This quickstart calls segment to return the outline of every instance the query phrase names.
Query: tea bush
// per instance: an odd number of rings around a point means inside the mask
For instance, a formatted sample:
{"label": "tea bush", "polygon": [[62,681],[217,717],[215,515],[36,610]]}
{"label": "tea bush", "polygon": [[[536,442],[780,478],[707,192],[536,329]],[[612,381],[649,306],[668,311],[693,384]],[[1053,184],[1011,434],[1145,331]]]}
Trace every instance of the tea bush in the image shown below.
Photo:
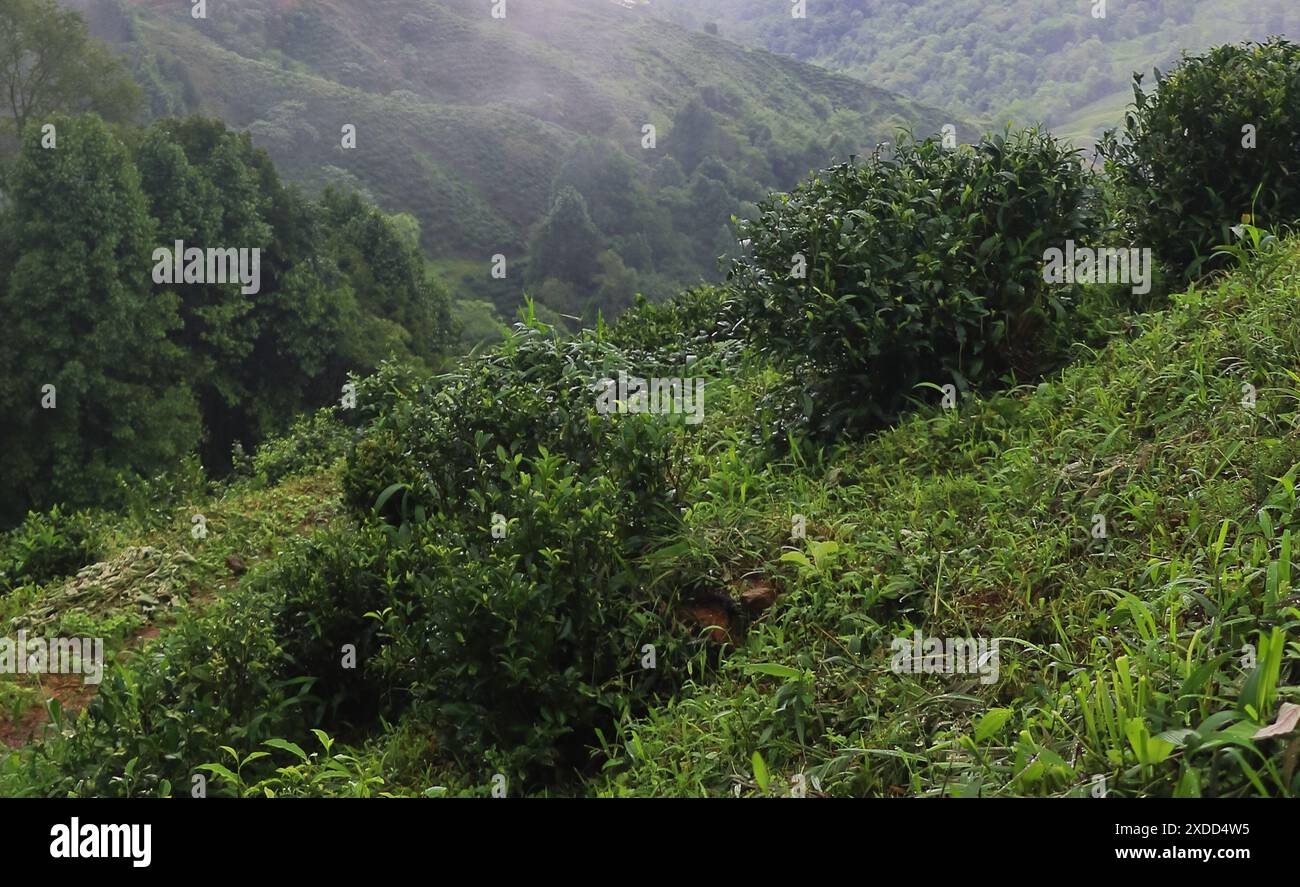
{"label": "tea bush", "polygon": [[246,754],[258,749],[264,740],[286,733],[302,734],[311,690],[310,679],[281,677],[285,668],[280,644],[273,631],[276,596],[241,589],[197,617],[184,619],[162,637],[148,654],[107,670],[97,693],[75,723],[54,704],[52,730],[22,765],[31,783],[42,784],[45,794],[90,797],[190,795],[192,776],[201,763],[219,759],[221,746],[230,746]]}
{"label": "tea bush", "polygon": [[608,330],[607,340],[623,349],[652,352],[668,349],[679,350],[705,347],[715,340],[726,338],[729,328],[724,317],[726,290],[721,287],[702,286],[682,292],[662,303],[650,303],[640,296],[636,305],[623,314]]}
{"label": "tea bush", "polygon": [[1156,89],[1149,93],[1142,89],[1142,74],[1134,75],[1134,99],[1122,128],[1108,132],[1099,145],[1129,232],[1136,242],[1150,245],[1173,272],[1190,279],[1216,266],[1211,256],[1215,247],[1233,242],[1231,228],[1252,214],[1254,224],[1264,228],[1300,221],[1300,178],[1296,173],[1296,151],[1300,141],[1300,45],[1275,37],[1267,42],[1220,46],[1202,55],[1185,57],[1168,75],[1156,70]]}
{"label": "tea bush", "polygon": [[23,584],[42,585],[58,577],[74,574],[81,568],[98,560],[99,551],[90,514],[86,512],[71,513],[55,506],[46,513],[29,512],[21,524],[0,536],[0,593]]}
{"label": "tea bush", "polygon": [[1054,361],[1046,346],[1067,305],[1042,279],[1043,250],[1094,233],[1097,215],[1094,186],[1075,151],[1044,132],[1030,130],[986,137],[974,146],[948,150],[936,139],[904,140],[892,155],[879,150],[863,164],[846,164],[824,171],[791,192],[765,200],[756,219],[740,225],[749,253],[732,266],[731,281],[736,290],[732,306],[749,341],[805,380],[800,395],[803,416],[813,431],[829,433],[878,425],[897,415],[921,382],[954,383],[960,388],[987,386],[1009,373],[1034,374]]}
{"label": "tea bush", "polygon": [[413,580],[399,583],[387,600],[382,627],[389,642],[382,651],[383,671],[395,687],[409,688],[412,698],[428,705],[458,750],[500,749],[516,772],[583,763],[598,727],[606,731],[626,706],[640,710],[654,688],[653,673],[640,668],[644,644],[653,644],[665,668],[677,647],[665,630],[670,597],[649,592],[630,562],[632,552],[622,529],[628,517],[625,498],[609,476],[586,477],[578,463],[550,454],[503,467],[502,476],[519,484],[505,536],[495,540],[486,525],[418,526],[411,543],[418,552]]}
{"label": "tea bush", "polygon": [[616,378],[627,358],[610,343],[590,332],[564,339],[542,323],[520,324],[495,353],[466,361],[457,372],[442,377],[438,390],[423,389],[385,410],[350,455],[343,481],[346,502],[357,516],[369,516],[378,505],[389,519],[459,518],[484,526],[492,513],[508,514],[513,489],[500,475],[505,466],[552,453],[577,463],[584,477],[610,476],[622,492],[637,533],[664,516],[675,495],[676,478],[669,466],[681,418],[640,414],[600,416],[595,409],[603,380]]}
{"label": "tea bush", "polygon": [[380,622],[369,614],[381,611],[401,595],[405,585],[394,580],[410,564],[389,542],[389,537],[377,525],[325,529],[289,548],[271,568],[253,579],[256,586],[279,599],[274,622],[284,655],[280,672],[286,677],[312,677],[314,698],[318,703],[316,722],[332,725],[371,722],[376,715],[393,712],[387,691],[390,687],[374,669],[374,656],[380,646]]}
{"label": "tea bush", "polygon": [[[637,413],[601,415],[596,408],[603,379],[615,378],[626,356],[596,333],[562,338],[540,323],[522,322],[495,353],[468,361],[434,388],[417,386],[382,409],[349,458],[343,481],[346,500],[368,534],[377,519],[390,547],[377,586],[353,576],[335,578],[309,557],[288,612],[315,613],[304,637],[285,642],[291,656],[332,669],[340,643],[353,643],[367,631],[354,615],[369,606],[383,625],[378,641],[383,690],[429,704],[463,749],[496,747],[521,769],[575,762],[598,727],[613,720],[625,706],[639,707],[651,690],[638,665],[642,643],[655,643],[660,656],[670,656],[673,643],[664,635],[671,594],[648,591],[633,563],[675,520],[676,507],[697,466],[683,460],[683,417]],[[363,588],[372,588],[377,599],[355,600]]]}
{"label": "tea bush", "polygon": [[326,467],[347,453],[353,437],[352,429],[344,425],[336,408],[330,407],[298,418],[287,432],[271,436],[259,446],[248,467],[253,476],[266,485],[274,485],[287,476]]}

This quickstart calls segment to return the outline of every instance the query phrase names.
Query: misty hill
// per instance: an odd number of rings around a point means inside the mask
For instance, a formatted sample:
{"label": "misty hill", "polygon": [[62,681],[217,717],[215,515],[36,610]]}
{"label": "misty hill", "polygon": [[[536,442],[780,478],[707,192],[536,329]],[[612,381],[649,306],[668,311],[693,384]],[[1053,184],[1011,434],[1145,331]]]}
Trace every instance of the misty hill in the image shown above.
{"label": "misty hill", "polygon": [[1291,0],[1195,0],[1110,0],[1101,19],[1097,0],[1012,0],[992,4],[977,0],[812,0],[806,4],[806,19],[796,20],[788,0],[653,0],[655,13],[692,27],[716,30],[721,36],[850,73],[879,86],[928,103],[982,118],[1014,117],[1021,123],[1044,122],[1064,136],[1085,140],[1118,123],[1131,96],[1131,73],[1171,68],[1182,48],[1195,53],[1220,43],[1300,33],[1300,8]]}
{"label": "misty hill", "polygon": [[[78,0],[96,33],[126,51],[157,115],[202,112],[250,130],[288,178],[312,185],[341,184],[357,188],[390,211],[408,211],[420,220],[424,245],[458,284],[458,293],[491,296],[501,308],[515,304],[523,287],[557,310],[617,309],[639,291],[665,296],[678,286],[716,273],[716,258],[730,246],[729,217],[834,158],[865,152],[904,125],[928,134],[954,119],[878,88],[767,52],[750,50],[605,0],[510,0],[504,20],[491,17],[492,4],[475,0],[347,0],[209,3],[207,20],[195,20],[186,4],[122,0]],[[507,257],[507,280],[491,280],[491,259],[496,253]],[[341,147],[341,129],[356,125],[356,150]],[[642,148],[645,125],[656,127],[656,147]]]}

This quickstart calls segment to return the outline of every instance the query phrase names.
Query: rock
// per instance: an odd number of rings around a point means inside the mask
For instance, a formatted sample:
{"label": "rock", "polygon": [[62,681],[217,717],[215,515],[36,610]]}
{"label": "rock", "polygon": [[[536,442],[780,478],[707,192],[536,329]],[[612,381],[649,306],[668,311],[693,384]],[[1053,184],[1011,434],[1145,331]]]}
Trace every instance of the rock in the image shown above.
{"label": "rock", "polygon": [[[678,617],[699,633],[703,633],[711,642],[721,644],[733,641],[732,634],[732,615],[720,601],[698,601],[681,605],[677,611]],[[701,632],[704,628],[708,631]]]}
{"label": "rock", "polygon": [[761,580],[751,585],[741,593],[741,603],[750,614],[757,614],[769,608],[775,603],[777,595],[776,589],[766,581]]}

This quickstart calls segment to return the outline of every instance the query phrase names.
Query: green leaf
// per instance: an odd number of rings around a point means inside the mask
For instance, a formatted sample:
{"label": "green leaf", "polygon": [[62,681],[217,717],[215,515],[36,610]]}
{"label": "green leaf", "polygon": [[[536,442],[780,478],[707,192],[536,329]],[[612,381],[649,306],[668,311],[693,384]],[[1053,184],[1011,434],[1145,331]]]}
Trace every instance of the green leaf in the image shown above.
{"label": "green leaf", "polygon": [[798,669],[776,663],[754,663],[745,666],[745,673],[750,674],[762,674],[789,679],[802,678],[803,672]]}
{"label": "green leaf", "polygon": [[211,763],[200,765],[197,769],[204,770],[220,776],[235,785],[239,785],[241,781],[237,775],[221,764]]}
{"label": "green leaf", "polygon": [[1184,770],[1174,791],[1174,798],[1201,798],[1201,790],[1198,772],[1195,768],[1189,766]]}
{"label": "green leaf", "polygon": [[796,551],[790,551],[782,555],[779,560],[783,562],[793,562],[798,564],[803,567],[812,568],[812,563],[803,553]]}
{"label": "green leaf", "polygon": [[404,483],[393,483],[382,491],[376,501],[374,507],[375,512],[381,511],[393,495],[400,490],[405,489],[409,489],[409,485]]}
{"label": "green leaf", "polygon": [[308,756],[301,747],[294,743],[289,741],[277,738],[273,738],[263,742],[263,745],[288,751],[296,756],[304,762],[308,762]]}
{"label": "green leaf", "polygon": [[754,751],[752,758],[753,775],[760,789],[764,792],[768,791],[769,781],[769,775],[764,761],[759,751]]}
{"label": "green leaf", "polygon": [[976,725],[974,738],[976,742],[985,742],[1001,731],[1014,713],[1010,708],[996,708],[988,710]]}

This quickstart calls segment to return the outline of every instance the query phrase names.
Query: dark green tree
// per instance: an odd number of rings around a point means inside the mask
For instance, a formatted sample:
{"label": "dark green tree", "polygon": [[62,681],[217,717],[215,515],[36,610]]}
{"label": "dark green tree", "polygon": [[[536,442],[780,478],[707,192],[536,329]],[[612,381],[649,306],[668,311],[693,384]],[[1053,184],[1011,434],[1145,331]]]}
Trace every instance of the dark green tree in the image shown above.
{"label": "dark green tree", "polygon": [[578,192],[571,188],[565,188],[558,193],[547,216],[540,223],[530,245],[530,275],[538,284],[549,278],[555,278],[582,290],[590,290],[597,268],[596,258],[604,248],[604,240],[588,214],[586,203]]}
{"label": "dark green tree", "polygon": [[674,117],[672,128],[665,146],[668,152],[677,159],[687,174],[693,173],[697,166],[709,155],[722,155],[724,148],[724,135],[714,113],[698,99],[691,99]]}
{"label": "dark green tree", "polygon": [[184,378],[182,352],[168,337],[180,324],[175,297],[151,292],[150,275],[155,226],[127,151],[98,116],[54,119],[59,135],[58,149],[42,148],[40,131],[28,130],[11,181],[12,210],[6,222],[14,262],[0,301],[0,370],[8,382],[0,391],[0,411],[6,427],[6,457],[0,464],[0,495],[5,521],[12,521],[27,509],[62,501],[76,505],[104,502],[115,488],[116,475],[146,475],[173,467],[198,443],[200,427],[194,400]]}

